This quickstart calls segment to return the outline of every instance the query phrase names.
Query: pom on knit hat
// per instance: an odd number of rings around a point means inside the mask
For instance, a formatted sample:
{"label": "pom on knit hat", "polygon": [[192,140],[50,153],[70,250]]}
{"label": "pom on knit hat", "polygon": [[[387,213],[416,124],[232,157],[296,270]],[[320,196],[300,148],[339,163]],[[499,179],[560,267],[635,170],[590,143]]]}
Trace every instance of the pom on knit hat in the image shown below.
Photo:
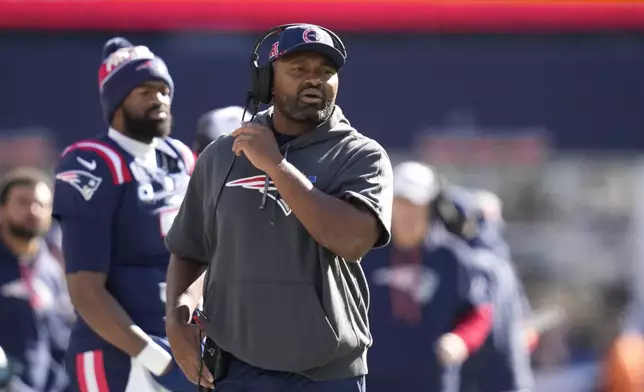
{"label": "pom on knit hat", "polygon": [[133,46],[127,39],[120,37],[114,37],[106,42],[103,48],[103,55],[102,59],[104,60],[108,57],[113,53],[120,49],[124,48],[133,47]]}
{"label": "pom on knit hat", "polygon": [[165,64],[162,59],[156,56],[145,46],[135,46],[123,37],[116,37],[107,41],[103,48],[103,61],[98,72],[98,83],[105,120],[110,124],[115,112],[132,90],[146,82],[153,81],[162,81],[169,87],[171,99],[174,92],[174,86],[173,81]]}

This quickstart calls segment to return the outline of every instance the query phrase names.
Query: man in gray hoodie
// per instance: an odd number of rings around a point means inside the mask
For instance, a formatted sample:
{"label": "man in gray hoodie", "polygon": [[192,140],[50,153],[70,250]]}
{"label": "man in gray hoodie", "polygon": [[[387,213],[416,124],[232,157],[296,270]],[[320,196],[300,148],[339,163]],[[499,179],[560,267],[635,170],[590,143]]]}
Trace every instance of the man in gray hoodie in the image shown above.
{"label": "man in gray hoodie", "polygon": [[271,49],[273,107],[259,114],[249,123],[209,145],[199,157],[181,208],[166,239],[166,245],[172,254],[167,279],[167,332],[176,360],[192,382],[213,387],[212,373],[201,365],[198,335],[188,322],[201,293],[194,293],[195,282],[206,268],[203,312],[198,318],[199,327],[232,360],[227,376],[217,383],[217,391],[307,391],[362,392],[367,371],[366,352],[372,342],[367,315],[369,296],[366,280],[359,261],[371,248],[385,246],[389,241],[393,192],[391,163],[382,146],[353,129],[335,102],[338,89],[338,73],[346,59],[325,29],[312,25],[296,25],[283,29]]}

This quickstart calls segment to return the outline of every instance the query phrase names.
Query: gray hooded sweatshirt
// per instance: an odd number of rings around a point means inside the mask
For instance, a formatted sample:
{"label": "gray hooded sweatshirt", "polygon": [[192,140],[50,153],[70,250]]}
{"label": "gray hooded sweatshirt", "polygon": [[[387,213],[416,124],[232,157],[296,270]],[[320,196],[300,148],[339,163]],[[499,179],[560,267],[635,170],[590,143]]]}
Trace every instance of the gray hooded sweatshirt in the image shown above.
{"label": "gray hooded sweatshirt", "polygon": [[[199,157],[184,200],[165,241],[168,250],[177,256],[209,264],[205,289],[203,310],[208,319],[201,319],[207,334],[218,346],[243,361],[263,369],[298,373],[316,381],[344,378],[367,374],[366,352],[372,343],[368,322],[369,290],[360,263],[346,261],[317,243],[278,194],[272,182],[243,156],[236,158],[232,151],[233,137],[222,136],[207,147]],[[374,213],[383,229],[375,247],[385,246],[389,241],[393,192],[391,163],[385,151],[377,142],[362,135],[352,128],[337,105],[330,120],[281,147],[283,155],[322,192],[363,206]],[[253,122],[269,126],[272,108],[257,115]]]}

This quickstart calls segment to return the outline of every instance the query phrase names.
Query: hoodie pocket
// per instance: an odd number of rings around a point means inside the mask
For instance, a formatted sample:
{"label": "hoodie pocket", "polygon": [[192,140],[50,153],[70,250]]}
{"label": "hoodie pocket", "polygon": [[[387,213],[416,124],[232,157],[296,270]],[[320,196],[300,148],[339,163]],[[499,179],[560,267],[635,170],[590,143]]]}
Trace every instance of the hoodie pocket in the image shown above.
{"label": "hoodie pocket", "polygon": [[211,298],[215,302],[212,329],[215,341],[223,348],[242,360],[262,369],[292,372],[300,372],[321,366],[334,359],[338,350],[339,340],[320,304],[313,286],[307,284],[289,283],[241,283],[218,285],[219,293],[213,293]]}

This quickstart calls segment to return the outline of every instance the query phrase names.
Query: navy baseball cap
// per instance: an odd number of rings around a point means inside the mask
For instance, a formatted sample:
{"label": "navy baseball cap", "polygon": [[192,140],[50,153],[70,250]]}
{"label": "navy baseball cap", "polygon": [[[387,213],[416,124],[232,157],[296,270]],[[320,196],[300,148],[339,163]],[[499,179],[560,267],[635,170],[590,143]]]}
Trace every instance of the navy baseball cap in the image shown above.
{"label": "navy baseball cap", "polygon": [[269,62],[275,61],[288,54],[307,51],[320,53],[329,57],[335,65],[338,71],[344,66],[346,59],[345,54],[335,47],[334,41],[330,34],[318,26],[303,24],[288,27],[283,30],[276,41],[271,47],[269,58]]}

